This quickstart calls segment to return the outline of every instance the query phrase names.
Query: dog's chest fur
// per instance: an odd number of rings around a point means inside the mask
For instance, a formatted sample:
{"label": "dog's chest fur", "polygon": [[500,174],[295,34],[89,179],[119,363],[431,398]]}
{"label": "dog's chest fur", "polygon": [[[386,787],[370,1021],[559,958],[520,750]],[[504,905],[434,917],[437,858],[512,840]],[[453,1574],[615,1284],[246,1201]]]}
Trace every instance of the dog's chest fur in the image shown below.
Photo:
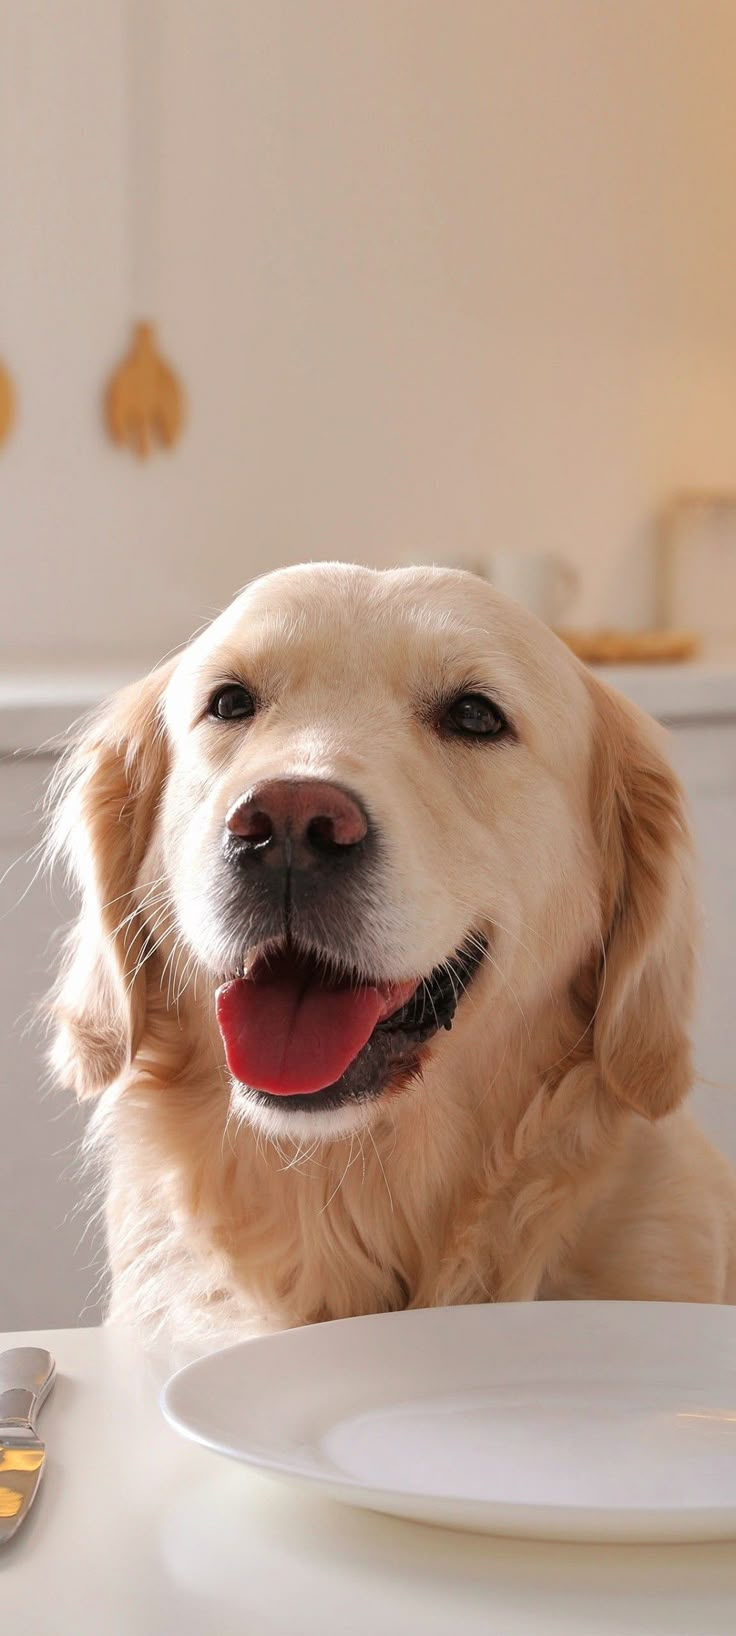
{"label": "dog's chest fur", "polygon": [[460,1098],[408,1094],[369,1132],[329,1144],[281,1151],[232,1118],[226,1088],[159,1087],[149,1081],[130,1086],[111,1102],[98,1130],[108,1155],[108,1221],[113,1285],[111,1315],[149,1329],[166,1327],[189,1339],[213,1339],[384,1310],[467,1301],[534,1298],[595,1183],[597,1151],[610,1142],[610,1121],[590,1117],[587,1137],[543,1091],[532,1099],[522,1127],[490,1134]]}

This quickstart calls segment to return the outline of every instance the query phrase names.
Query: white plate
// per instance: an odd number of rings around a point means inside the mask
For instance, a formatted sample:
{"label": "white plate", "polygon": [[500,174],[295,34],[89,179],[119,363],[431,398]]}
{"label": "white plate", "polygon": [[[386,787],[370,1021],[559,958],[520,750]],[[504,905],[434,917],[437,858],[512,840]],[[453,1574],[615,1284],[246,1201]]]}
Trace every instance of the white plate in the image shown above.
{"label": "white plate", "polygon": [[736,1537],[736,1308],[699,1305],[551,1302],[422,1310],[326,1323],[242,1343],[191,1364],[170,1379],[161,1400],[166,1417],[184,1434],[222,1453],[355,1505],[439,1524],[497,1533],[571,1540],[676,1540]]}

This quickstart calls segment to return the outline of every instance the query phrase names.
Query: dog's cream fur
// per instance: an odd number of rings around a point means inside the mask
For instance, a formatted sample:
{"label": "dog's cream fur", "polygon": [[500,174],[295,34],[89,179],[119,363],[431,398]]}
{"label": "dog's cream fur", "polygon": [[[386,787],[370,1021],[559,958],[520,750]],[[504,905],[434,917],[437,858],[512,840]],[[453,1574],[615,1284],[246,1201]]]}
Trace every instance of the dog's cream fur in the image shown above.
{"label": "dog's cream fur", "polygon": [[[682,797],[654,725],[586,672],[548,630],[472,576],[440,570],[375,571],[332,564],[283,571],[256,582],[179,657],[112,701],[73,746],[51,794],[56,848],[68,855],[83,901],[55,1001],[55,1069],[83,1097],[103,1092],[91,1124],[106,1167],[113,1316],[204,1338],[405,1306],[560,1297],[618,1297],[708,1301],[736,1300],[736,1188],[731,1171],[680,1107],[692,1081],[688,1035],[693,979],[691,851]],[[336,779],[356,790],[380,821],[387,848],[381,895],[356,931],[355,966],[383,980],[426,974],[459,946],[469,927],[486,931],[490,955],[460,1005],[452,1034],[439,1033],[426,1050],[421,1081],[335,1114],[264,1113],[228,1077],[213,1014],[214,986],[233,960],[217,922],[215,885],[224,812],[259,777],[304,773]],[[428,702],[446,688],[488,690],[509,713],[518,741],[481,745],[442,741],[428,718]],[[266,701],[252,724],[212,724],[205,712],[212,689],[237,675]]]}

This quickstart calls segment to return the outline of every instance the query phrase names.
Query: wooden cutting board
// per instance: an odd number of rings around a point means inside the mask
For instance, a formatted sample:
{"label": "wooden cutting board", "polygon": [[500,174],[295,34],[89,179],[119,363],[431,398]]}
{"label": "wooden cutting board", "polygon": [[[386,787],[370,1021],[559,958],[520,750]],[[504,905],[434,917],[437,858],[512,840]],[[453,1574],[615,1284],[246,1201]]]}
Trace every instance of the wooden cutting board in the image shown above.
{"label": "wooden cutting board", "polygon": [[632,632],[603,629],[596,631],[558,630],[557,634],[580,659],[590,664],[644,663],[680,662],[695,657],[699,648],[699,639],[694,633],[681,630],[659,630]]}

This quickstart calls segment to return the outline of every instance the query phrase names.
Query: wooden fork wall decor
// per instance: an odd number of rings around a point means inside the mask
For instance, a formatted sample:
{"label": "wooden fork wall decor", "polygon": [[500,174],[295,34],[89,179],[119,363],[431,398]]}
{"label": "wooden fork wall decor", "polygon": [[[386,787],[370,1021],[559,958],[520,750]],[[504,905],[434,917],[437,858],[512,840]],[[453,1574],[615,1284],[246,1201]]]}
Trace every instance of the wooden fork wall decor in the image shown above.
{"label": "wooden fork wall decor", "polygon": [[4,443],[10,434],[15,419],[16,409],[16,396],[12,377],[0,359],[0,446]]}
{"label": "wooden fork wall decor", "polygon": [[145,461],[157,447],[170,448],[178,441],[184,424],[185,396],[177,375],[159,349],[155,327],[150,316],[161,312],[161,262],[163,117],[164,109],[163,84],[166,8],[165,0],[122,0],[126,49],[128,152],[127,211],[130,263],[130,313],[150,315],[135,321],[129,349],[107,383],[104,402],[106,427],[112,440]]}
{"label": "wooden fork wall decor", "polygon": [[154,325],[149,322],[139,322],[135,327],[130,350],[112,376],[106,393],[106,419],[113,442],[127,446],[142,459],[149,457],[155,442],[170,448],[179,437],[184,419],[184,394],[177,376],[158,350]]}

